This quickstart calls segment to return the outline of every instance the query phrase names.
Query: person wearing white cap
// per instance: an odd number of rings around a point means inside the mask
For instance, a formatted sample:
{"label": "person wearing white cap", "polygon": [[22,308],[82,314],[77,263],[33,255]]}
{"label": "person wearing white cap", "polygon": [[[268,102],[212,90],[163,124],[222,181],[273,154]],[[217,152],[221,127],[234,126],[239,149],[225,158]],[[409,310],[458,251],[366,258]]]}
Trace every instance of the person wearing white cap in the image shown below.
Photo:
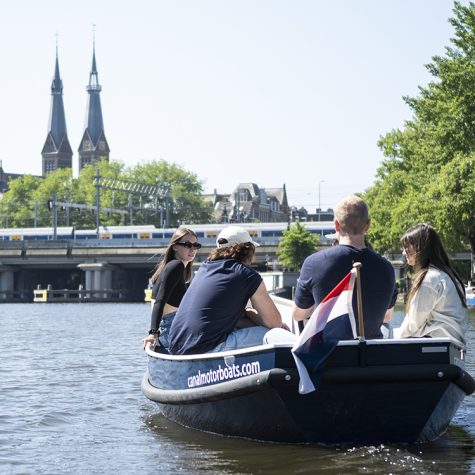
{"label": "person wearing white cap", "polygon": [[[240,226],[228,226],[219,233],[216,243],[217,247],[211,253],[207,261],[201,265],[181,303],[171,327],[169,337],[169,350],[171,354],[195,354],[241,348],[262,344],[264,336],[269,329],[282,327],[281,315],[268,294],[264,283],[258,272],[250,267],[255,253],[255,247],[260,245],[253,241],[248,232]],[[245,309],[249,299],[253,307],[252,311]]]}

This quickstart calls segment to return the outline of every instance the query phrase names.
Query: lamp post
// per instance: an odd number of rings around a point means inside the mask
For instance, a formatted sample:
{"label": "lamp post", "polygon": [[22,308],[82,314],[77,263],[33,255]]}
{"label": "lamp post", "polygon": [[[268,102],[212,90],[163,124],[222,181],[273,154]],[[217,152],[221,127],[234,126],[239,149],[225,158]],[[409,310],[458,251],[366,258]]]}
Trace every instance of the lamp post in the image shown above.
{"label": "lamp post", "polygon": [[321,183],[325,182],[323,181],[325,180],[320,180],[318,183],[318,221],[320,221],[321,215]]}

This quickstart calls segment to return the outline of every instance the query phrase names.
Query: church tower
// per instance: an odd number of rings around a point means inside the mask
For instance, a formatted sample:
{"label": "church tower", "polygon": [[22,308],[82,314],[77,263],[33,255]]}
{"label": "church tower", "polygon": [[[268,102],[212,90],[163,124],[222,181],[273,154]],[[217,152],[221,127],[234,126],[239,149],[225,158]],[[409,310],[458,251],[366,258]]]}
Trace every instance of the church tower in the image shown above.
{"label": "church tower", "polygon": [[105,135],[104,130],[100,97],[101,87],[98,80],[98,74],[96,65],[95,50],[95,41],[93,47],[93,53],[92,66],[90,74],[89,83],[86,89],[88,93],[88,100],[86,116],[85,130],[78,150],[79,154],[79,172],[87,165],[103,159],[109,160],[109,156],[110,150]]}
{"label": "church tower", "polygon": [[51,105],[48,129],[47,137],[42,150],[42,175],[45,176],[49,173],[59,168],[72,168],[72,157],[73,153],[68,139],[67,134],[65,115],[63,100],[63,86],[59,70],[58,49],[56,46],[56,59],[54,76],[51,87]]}

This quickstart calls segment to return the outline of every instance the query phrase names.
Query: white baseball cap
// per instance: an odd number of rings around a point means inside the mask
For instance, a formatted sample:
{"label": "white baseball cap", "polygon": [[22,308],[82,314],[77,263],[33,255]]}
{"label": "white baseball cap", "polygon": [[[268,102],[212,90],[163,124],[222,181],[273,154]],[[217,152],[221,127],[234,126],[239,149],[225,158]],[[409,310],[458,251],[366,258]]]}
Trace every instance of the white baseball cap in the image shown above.
{"label": "white baseball cap", "polygon": [[[223,248],[232,246],[238,244],[251,243],[255,246],[259,246],[259,244],[253,241],[249,233],[243,228],[239,226],[228,226],[221,231],[218,236],[216,240],[216,244],[218,248]],[[227,242],[220,244],[218,240],[226,238]]]}

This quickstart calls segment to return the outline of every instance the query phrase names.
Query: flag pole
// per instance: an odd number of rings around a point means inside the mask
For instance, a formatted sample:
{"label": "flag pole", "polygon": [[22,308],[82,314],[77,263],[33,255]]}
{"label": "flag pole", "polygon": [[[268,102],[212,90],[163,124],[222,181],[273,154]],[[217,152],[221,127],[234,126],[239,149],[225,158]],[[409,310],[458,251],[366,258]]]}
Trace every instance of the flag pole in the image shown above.
{"label": "flag pole", "polygon": [[352,267],[356,269],[357,296],[358,320],[358,335],[360,340],[365,340],[364,320],[363,315],[362,295],[361,286],[361,277],[360,270],[363,265],[359,262],[355,262]]}

